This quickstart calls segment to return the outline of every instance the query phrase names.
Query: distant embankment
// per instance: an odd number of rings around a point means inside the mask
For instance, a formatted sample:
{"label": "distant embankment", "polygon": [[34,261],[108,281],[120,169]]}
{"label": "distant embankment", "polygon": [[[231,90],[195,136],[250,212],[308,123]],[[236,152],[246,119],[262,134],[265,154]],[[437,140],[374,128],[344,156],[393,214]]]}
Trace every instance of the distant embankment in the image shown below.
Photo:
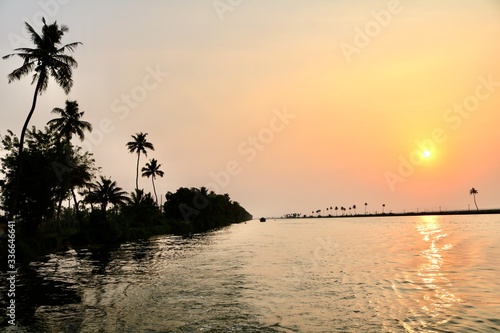
{"label": "distant embankment", "polygon": [[[500,209],[487,209],[483,210],[460,210],[438,211],[431,211],[411,212],[385,213],[369,214],[342,215],[336,216],[331,215],[321,216],[306,216],[294,217],[297,218],[342,218],[365,217],[386,217],[409,216],[418,216],[441,215],[470,215],[493,214],[500,214]],[[288,218],[295,218],[293,217],[285,217]]]}
{"label": "distant embankment", "polygon": [[414,216],[437,215],[467,215],[490,214],[500,214],[500,209],[490,209],[486,210],[464,210],[442,211],[431,211],[415,212],[393,213],[378,214],[364,215],[355,215],[358,216]]}

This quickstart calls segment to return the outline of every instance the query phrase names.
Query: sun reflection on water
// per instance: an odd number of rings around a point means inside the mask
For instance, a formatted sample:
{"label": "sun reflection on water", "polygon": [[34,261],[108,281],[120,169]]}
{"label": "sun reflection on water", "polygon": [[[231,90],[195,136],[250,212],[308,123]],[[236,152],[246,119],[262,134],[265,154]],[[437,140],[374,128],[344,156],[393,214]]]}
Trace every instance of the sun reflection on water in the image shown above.
{"label": "sun reflection on water", "polygon": [[449,310],[452,305],[462,300],[452,292],[453,286],[442,266],[445,262],[445,251],[452,249],[454,245],[445,242],[448,235],[443,229],[437,216],[422,216],[416,227],[419,233],[423,236],[424,248],[419,254],[424,260],[419,266],[417,271],[418,275],[421,279],[421,283],[417,284],[418,289],[422,290],[423,294],[422,298],[418,300],[421,309],[428,317],[427,323],[419,322],[423,326],[441,324],[448,322],[452,314]]}

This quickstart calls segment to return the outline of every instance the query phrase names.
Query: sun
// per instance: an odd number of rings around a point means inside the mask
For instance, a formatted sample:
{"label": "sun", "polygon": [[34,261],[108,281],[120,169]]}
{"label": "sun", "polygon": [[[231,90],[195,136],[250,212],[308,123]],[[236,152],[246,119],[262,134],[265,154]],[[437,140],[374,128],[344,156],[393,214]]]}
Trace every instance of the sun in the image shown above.
{"label": "sun", "polygon": [[424,150],[422,153],[423,157],[427,159],[431,157],[431,152],[428,150]]}

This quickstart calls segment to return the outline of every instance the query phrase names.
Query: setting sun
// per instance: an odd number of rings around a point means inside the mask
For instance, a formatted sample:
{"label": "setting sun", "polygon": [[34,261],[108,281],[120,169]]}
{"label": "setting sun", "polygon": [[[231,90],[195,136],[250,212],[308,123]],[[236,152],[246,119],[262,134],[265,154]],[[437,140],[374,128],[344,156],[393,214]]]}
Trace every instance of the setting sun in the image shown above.
{"label": "setting sun", "polygon": [[431,154],[432,153],[428,150],[424,150],[423,153],[424,158],[430,158]]}

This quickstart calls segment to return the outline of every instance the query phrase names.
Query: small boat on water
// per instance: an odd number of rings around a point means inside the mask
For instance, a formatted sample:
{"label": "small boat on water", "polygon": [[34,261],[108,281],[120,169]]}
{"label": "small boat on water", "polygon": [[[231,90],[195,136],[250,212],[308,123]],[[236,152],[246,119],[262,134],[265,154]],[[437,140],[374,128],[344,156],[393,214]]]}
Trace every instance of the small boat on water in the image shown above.
{"label": "small boat on water", "polygon": [[260,222],[266,222],[266,218],[262,217],[260,218]]}

